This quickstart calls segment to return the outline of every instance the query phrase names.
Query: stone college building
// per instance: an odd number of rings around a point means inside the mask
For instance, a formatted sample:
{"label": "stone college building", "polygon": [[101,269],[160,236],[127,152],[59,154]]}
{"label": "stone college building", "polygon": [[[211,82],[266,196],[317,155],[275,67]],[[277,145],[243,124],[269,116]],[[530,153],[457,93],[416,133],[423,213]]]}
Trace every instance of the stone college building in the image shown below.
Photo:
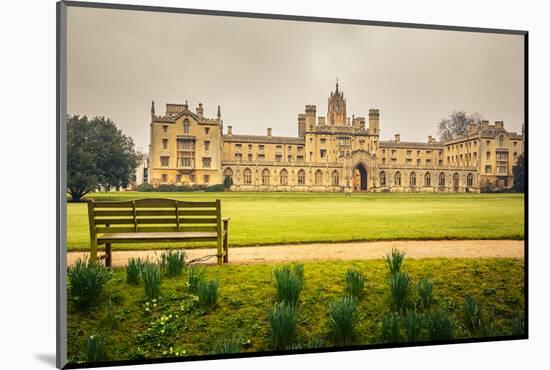
{"label": "stone college building", "polygon": [[523,149],[522,135],[505,130],[502,120],[491,124],[487,121],[471,125],[468,134],[442,143],[430,136],[426,142],[402,142],[399,134],[395,134],[394,140],[380,141],[380,115],[378,109],[369,109],[368,119],[361,116],[348,116],[344,94],[336,83],[335,91],[330,93],[326,116],[317,116],[316,105],[306,105],[304,113],[298,114],[297,137],[275,137],[269,127],[265,136],[235,135],[230,125],[225,133],[219,105],[216,118],[204,118],[202,102],[192,112],[187,104],[167,104],[165,114],[161,116],[155,115],[154,102],[151,108],[149,159],[149,181],[154,187],[163,184],[186,185],[210,185],[223,183],[226,177],[232,178],[232,191],[375,192],[477,192],[486,187],[509,188],[513,184],[512,168]]}

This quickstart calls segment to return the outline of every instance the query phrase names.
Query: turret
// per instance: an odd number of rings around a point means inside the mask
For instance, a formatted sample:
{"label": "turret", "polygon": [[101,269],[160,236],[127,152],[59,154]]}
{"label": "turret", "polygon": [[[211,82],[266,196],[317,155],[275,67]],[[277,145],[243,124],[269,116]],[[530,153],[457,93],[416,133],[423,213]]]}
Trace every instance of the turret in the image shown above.
{"label": "turret", "polygon": [[336,88],[334,92],[331,92],[330,96],[328,100],[327,121],[327,125],[334,125],[345,126],[346,124],[350,125],[349,124],[346,113],[346,102],[344,98],[344,95],[339,89],[338,79],[336,83]]}
{"label": "turret", "polygon": [[369,134],[372,135],[379,135],[379,110],[377,109],[369,109]]}
{"label": "turret", "polygon": [[155,115],[155,110],[154,101],[152,101],[151,110],[151,117],[152,121]]}

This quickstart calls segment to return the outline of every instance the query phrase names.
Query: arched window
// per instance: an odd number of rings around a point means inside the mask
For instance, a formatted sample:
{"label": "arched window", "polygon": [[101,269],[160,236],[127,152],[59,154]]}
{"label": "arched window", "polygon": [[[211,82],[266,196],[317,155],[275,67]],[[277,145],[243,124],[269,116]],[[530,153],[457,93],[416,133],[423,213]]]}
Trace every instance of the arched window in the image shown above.
{"label": "arched window", "polygon": [[304,185],[305,183],[305,171],[302,169],[298,171],[298,175],[297,176],[298,180],[298,184],[300,185]]}
{"label": "arched window", "polygon": [[334,186],[338,186],[339,184],[339,175],[337,170],[334,170],[332,173],[332,185]]}
{"label": "arched window", "polygon": [[288,183],[288,173],[286,169],[282,169],[280,172],[280,185],[287,185]]}
{"label": "arched window", "polygon": [[470,172],[467,177],[467,185],[468,187],[472,187],[473,185],[473,176]]}
{"label": "arched window", "polygon": [[231,168],[227,168],[225,171],[225,178],[229,178],[232,184],[233,180],[233,170],[232,172]]}
{"label": "arched window", "polygon": [[396,172],[394,176],[394,182],[396,186],[401,186],[401,176],[400,172]]}
{"label": "arched window", "polygon": [[270,173],[268,169],[264,169],[262,172],[262,185],[268,186],[270,181]]}
{"label": "arched window", "polygon": [[380,172],[380,186],[386,186],[386,175],[384,171]]}
{"label": "arched window", "polygon": [[453,176],[453,185],[455,189],[459,187],[459,177],[458,173],[455,173]]}
{"label": "arched window", "polygon": [[190,125],[188,119],[185,119],[183,123],[184,133],[185,134],[189,134],[189,129]]}
{"label": "arched window", "polygon": [[439,178],[439,186],[444,187],[445,185],[445,175],[444,173],[440,173]]}
{"label": "arched window", "polygon": [[252,173],[250,169],[246,168],[243,173],[244,180],[244,184],[248,185],[252,184]]}
{"label": "arched window", "polygon": [[505,139],[504,135],[500,135],[499,138],[499,146],[502,147],[504,146],[504,139]]}
{"label": "arched window", "polygon": [[431,185],[431,174],[428,172],[427,172],[424,177],[424,186],[426,187],[430,187]]}
{"label": "arched window", "polygon": [[412,171],[409,178],[410,182],[410,186],[416,186],[416,174],[413,172]]}
{"label": "arched window", "polygon": [[322,185],[322,174],[321,170],[317,170],[315,173],[315,185]]}

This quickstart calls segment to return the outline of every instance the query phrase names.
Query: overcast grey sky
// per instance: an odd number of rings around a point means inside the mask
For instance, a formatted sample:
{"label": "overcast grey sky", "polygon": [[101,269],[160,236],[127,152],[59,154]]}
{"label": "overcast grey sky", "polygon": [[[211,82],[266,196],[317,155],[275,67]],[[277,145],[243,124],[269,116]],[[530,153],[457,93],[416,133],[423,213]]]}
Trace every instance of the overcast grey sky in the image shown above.
{"label": "overcast grey sky", "polygon": [[348,115],[367,116],[369,108],[380,108],[381,139],[391,139],[396,132],[401,132],[401,141],[426,141],[428,135],[437,135],[437,122],[455,109],[481,113],[489,121],[504,120],[507,130],[521,132],[524,110],[523,36],[302,22],[68,7],[68,110],[70,114],[102,115],[110,118],[144,150],[148,147],[151,100],[155,100],[156,114],[164,114],[165,103],[184,103],[187,99],[193,110],[199,102],[203,102],[206,117],[215,117],[217,105],[221,105],[224,126],[232,125],[234,134],[265,134],[267,127],[273,127],[273,136],[297,136],[297,116],[307,104],[317,104],[317,114],[325,117],[328,97],[338,77],[346,98]]}

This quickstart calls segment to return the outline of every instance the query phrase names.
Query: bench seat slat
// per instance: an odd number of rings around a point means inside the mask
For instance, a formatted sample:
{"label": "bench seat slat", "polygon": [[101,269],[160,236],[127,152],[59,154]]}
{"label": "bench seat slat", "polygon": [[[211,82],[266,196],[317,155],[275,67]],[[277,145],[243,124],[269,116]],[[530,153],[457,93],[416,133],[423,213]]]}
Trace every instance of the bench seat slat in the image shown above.
{"label": "bench seat slat", "polygon": [[145,241],[217,241],[217,232],[161,232],[139,233],[120,233],[107,233],[98,237],[98,243],[114,242],[119,243],[129,243]]}

